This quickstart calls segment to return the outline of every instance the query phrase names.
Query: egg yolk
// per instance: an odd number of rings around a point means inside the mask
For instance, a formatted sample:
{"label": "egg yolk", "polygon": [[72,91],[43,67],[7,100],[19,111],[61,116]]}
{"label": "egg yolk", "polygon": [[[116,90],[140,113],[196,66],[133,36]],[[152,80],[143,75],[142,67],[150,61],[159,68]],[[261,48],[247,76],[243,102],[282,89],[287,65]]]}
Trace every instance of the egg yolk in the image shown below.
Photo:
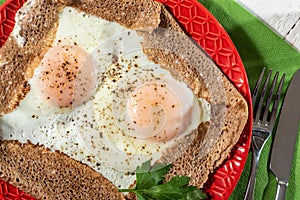
{"label": "egg yolk", "polygon": [[182,120],[182,113],[180,101],[179,101],[177,96],[164,84],[150,83],[142,86],[138,88],[132,93],[127,105],[128,114],[132,122],[143,132],[133,132],[133,136],[139,138],[145,138],[157,141],[167,141],[175,137],[178,133]]}
{"label": "egg yolk", "polygon": [[45,54],[38,69],[38,87],[42,96],[48,101],[59,107],[70,107],[77,106],[88,100],[94,92],[96,81],[96,64],[86,51],[75,45],[60,45],[52,48]]}

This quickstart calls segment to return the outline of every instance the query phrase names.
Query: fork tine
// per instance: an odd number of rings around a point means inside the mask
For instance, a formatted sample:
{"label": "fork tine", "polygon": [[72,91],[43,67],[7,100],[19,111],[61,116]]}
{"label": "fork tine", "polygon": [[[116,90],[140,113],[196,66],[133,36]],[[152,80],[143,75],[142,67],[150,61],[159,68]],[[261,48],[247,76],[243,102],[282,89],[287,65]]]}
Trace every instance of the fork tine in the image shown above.
{"label": "fork tine", "polygon": [[263,116],[262,123],[266,123],[266,122],[268,118],[269,109],[275,88],[276,85],[278,80],[279,72],[280,71],[277,71],[273,79],[273,80],[269,93],[267,97],[267,100]]}
{"label": "fork tine", "polygon": [[261,85],[262,79],[264,75],[265,71],[265,67],[264,67],[259,77],[259,78],[256,83],[255,87],[253,91],[252,96],[253,108],[256,102],[257,97],[259,90],[259,89]]}
{"label": "fork tine", "polygon": [[270,127],[273,128],[276,120],[276,115],[278,108],[281,95],[282,90],[285,77],[285,73],[284,73],[281,78],[280,83],[278,87],[277,92],[275,98],[275,102],[274,100],[273,107],[271,112],[270,121]]}
{"label": "fork tine", "polygon": [[267,76],[267,78],[264,84],[261,94],[257,108],[255,118],[254,117],[254,122],[257,123],[260,119],[263,103],[264,99],[265,99],[266,91],[268,87],[270,79],[272,72],[272,70],[270,70]]}

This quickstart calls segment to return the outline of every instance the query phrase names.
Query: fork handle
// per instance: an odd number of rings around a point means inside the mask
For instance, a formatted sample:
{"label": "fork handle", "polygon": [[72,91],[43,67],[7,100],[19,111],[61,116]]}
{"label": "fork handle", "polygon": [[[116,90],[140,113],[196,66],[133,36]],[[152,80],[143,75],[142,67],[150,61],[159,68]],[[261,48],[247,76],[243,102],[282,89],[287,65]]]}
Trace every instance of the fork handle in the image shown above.
{"label": "fork handle", "polygon": [[285,200],[286,191],[287,185],[288,187],[288,182],[284,181],[278,181],[277,179],[277,189],[276,193],[275,200]]}
{"label": "fork handle", "polygon": [[251,148],[252,146],[252,164],[251,171],[247,188],[246,193],[244,197],[244,200],[253,200],[254,198],[254,191],[256,179],[256,175],[258,166],[258,162],[260,157],[260,152],[257,147],[254,146],[252,142]]}

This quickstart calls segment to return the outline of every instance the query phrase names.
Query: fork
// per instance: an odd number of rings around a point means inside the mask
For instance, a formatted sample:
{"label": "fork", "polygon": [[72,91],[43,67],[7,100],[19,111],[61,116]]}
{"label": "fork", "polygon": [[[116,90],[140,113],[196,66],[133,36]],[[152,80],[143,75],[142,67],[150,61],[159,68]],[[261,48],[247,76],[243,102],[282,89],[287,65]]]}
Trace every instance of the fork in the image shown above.
{"label": "fork", "polygon": [[[253,110],[253,125],[251,142],[252,156],[252,163],[250,176],[244,200],[250,200],[254,199],[254,191],[256,179],[256,174],[261,153],[262,150],[265,144],[269,139],[275,124],[276,119],[276,115],[278,108],[284,80],[285,74],[282,75],[276,94],[274,95],[275,88],[277,84],[279,72],[277,71],[273,79],[270,89],[268,91],[268,86],[270,85],[270,81],[272,73],[272,70],[270,70],[264,83],[260,93],[259,92],[262,84],[262,80],[265,73],[265,68],[263,68],[252,94]],[[269,107],[273,107],[271,111],[269,111]]]}

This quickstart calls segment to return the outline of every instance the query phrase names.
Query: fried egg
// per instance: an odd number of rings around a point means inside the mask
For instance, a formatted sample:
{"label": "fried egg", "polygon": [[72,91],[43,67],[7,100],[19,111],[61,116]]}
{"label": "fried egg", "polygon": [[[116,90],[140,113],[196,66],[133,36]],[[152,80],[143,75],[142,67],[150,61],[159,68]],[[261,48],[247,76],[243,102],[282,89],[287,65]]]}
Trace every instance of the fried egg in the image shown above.
{"label": "fried egg", "polygon": [[175,144],[179,144],[182,139],[198,127],[200,123],[209,120],[210,112],[210,104],[203,99],[198,99],[193,92],[185,83],[174,78],[172,74],[161,66],[150,61],[144,53],[141,45],[143,38],[135,31],[124,27],[117,23],[104,20],[95,16],[87,14],[72,7],[65,7],[59,15],[57,31],[52,46],[45,54],[29,80],[30,90],[16,109],[0,118],[0,129],[3,139],[16,139],[22,142],[30,141],[35,144],[42,144],[54,151],[58,150],[77,160],[87,164],[106,177],[117,186],[126,187],[133,183],[134,177],[131,173],[143,162],[150,159],[154,162],[159,159],[166,150]]}

